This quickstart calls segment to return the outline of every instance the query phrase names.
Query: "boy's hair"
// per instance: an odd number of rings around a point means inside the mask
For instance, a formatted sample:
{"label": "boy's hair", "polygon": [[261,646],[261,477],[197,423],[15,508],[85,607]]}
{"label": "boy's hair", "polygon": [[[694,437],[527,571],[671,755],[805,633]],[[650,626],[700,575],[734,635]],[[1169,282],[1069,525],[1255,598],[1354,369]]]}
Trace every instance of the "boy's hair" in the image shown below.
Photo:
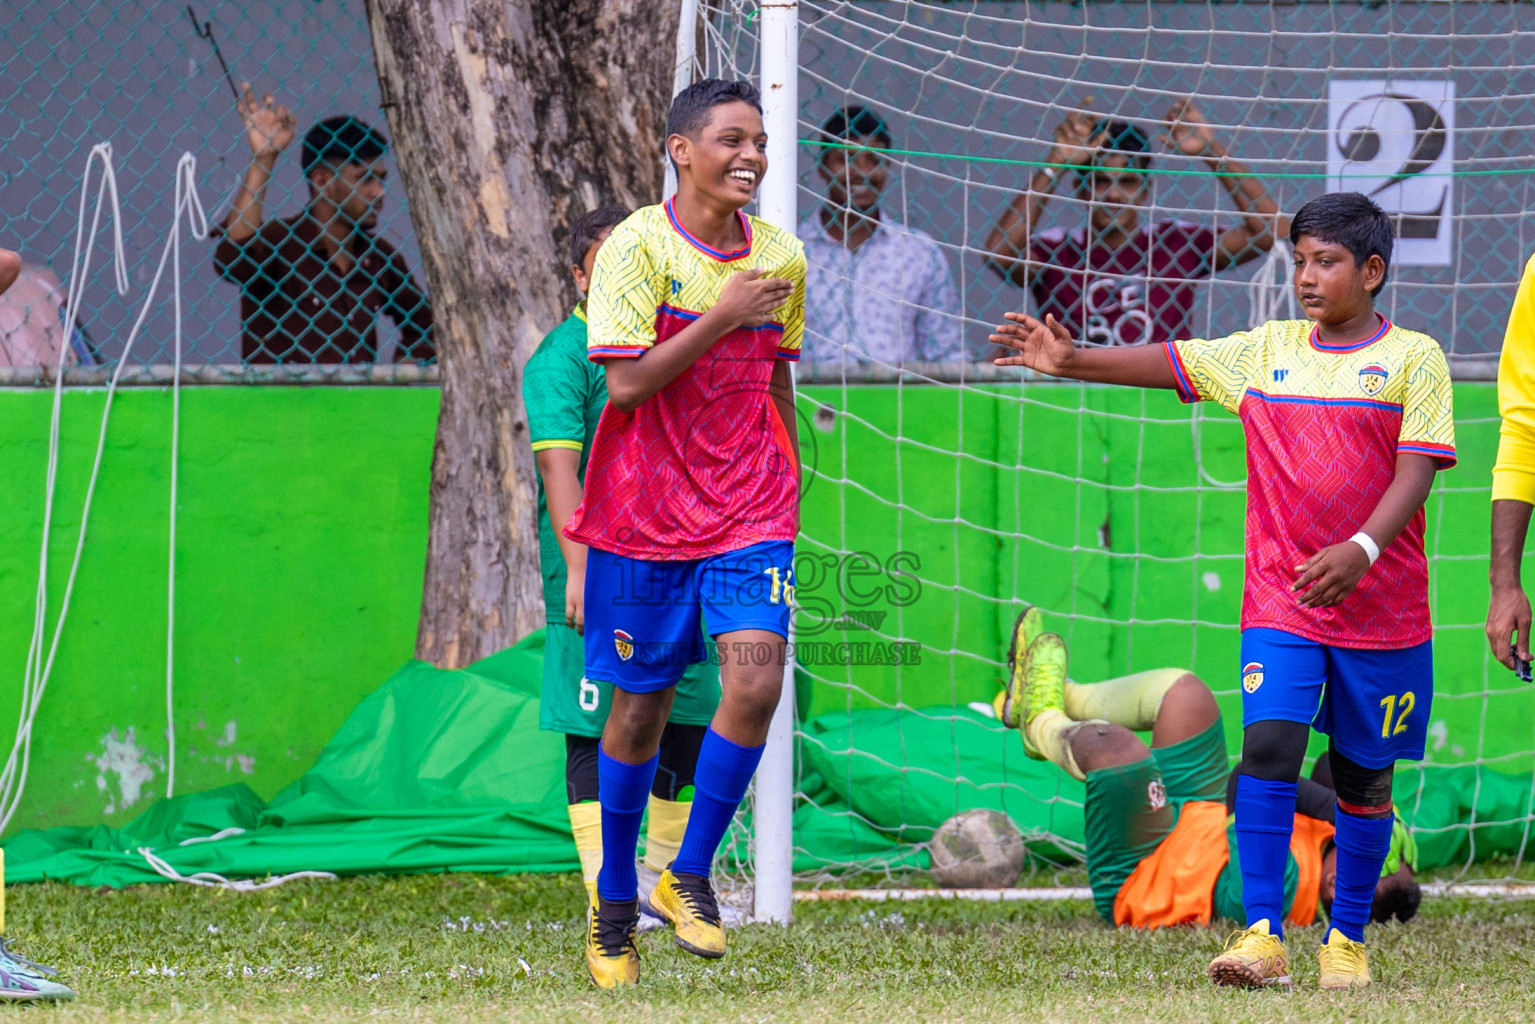
{"label": "boy's hair", "polygon": [[[1404,923],[1416,916],[1422,897],[1421,887],[1414,877],[1401,878],[1394,876],[1383,886],[1378,883],[1372,898],[1370,921],[1374,923],[1386,923],[1394,919]],[[1332,900],[1322,900],[1322,907],[1328,918],[1332,917]]]}
{"label": "boy's hair", "polygon": [[[1338,192],[1324,195],[1305,204],[1291,221],[1290,240],[1293,246],[1306,236],[1343,246],[1351,252],[1357,266],[1361,267],[1371,255],[1379,256],[1388,271],[1394,244],[1394,230],[1389,216],[1367,197],[1357,192]],[[1381,285],[1370,291],[1373,297],[1385,286],[1384,274]]]}
{"label": "boy's hair", "polygon": [[[1126,155],[1131,168],[1141,171],[1147,170],[1151,164],[1150,140],[1143,130],[1133,124],[1124,121],[1104,119],[1094,125],[1089,135],[1090,143],[1095,151],[1103,151]],[[1079,178],[1085,178],[1087,171],[1078,171]]]}
{"label": "boy's hair", "polygon": [[679,134],[693,139],[708,124],[713,108],[730,102],[745,102],[761,113],[762,109],[759,91],[747,81],[734,81],[710,78],[691,84],[675,97],[671,105],[666,127],[667,137]]}
{"label": "boy's hair", "polygon": [[592,244],[598,240],[603,231],[611,229],[630,216],[631,211],[623,207],[615,206],[603,206],[583,214],[575,220],[570,229],[569,253],[571,266],[582,266],[587,251]]}
{"label": "boy's hair", "polygon": [[892,144],[892,137],[883,119],[867,107],[860,105],[853,105],[837,110],[822,125],[820,131],[827,139],[842,140],[861,138],[874,140],[880,149],[888,149]]}
{"label": "boy's hair", "polygon": [[314,125],[305,135],[302,150],[303,172],[306,179],[319,164],[370,163],[383,155],[388,149],[388,140],[381,132],[357,118],[345,115],[325,119]]}

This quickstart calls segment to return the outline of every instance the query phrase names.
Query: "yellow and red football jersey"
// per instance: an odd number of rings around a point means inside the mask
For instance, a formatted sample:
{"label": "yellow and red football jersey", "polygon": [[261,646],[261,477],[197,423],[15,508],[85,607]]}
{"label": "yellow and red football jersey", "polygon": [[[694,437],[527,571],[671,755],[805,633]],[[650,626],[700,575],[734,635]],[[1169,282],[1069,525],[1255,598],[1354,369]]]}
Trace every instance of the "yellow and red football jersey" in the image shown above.
{"label": "yellow and red football jersey", "polygon": [[1383,317],[1377,333],[1348,347],[1323,344],[1312,321],[1272,321],[1222,339],[1174,341],[1165,347],[1183,401],[1214,401],[1241,418],[1247,447],[1246,579],[1241,628],[1271,627],[1331,645],[1388,650],[1411,646],[1430,639],[1423,510],[1419,510],[1341,605],[1320,609],[1301,607],[1290,589],[1301,563],[1322,548],[1345,540],[1362,528],[1393,479],[1398,452],[1434,456],[1443,469],[1455,464],[1452,388],[1446,359],[1438,343],[1426,335],[1398,328]]}
{"label": "yellow and red football jersey", "polygon": [[605,551],[646,560],[694,560],[772,540],[793,540],[798,530],[797,456],[768,390],[775,360],[798,360],[803,330],[806,262],[803,247],[793,233],[739,213],[747,244],[736,252],[718,252],[690,235],[676,218],[670,201],[638,211],[615,228],[598,253],[588,305],[588,356],[594,360],[634,358],[672,338],[714,305],[731,276],[751,268],[794,282],[794,290],[774,321],[728,332],[664,389],[627,414],[608,404],[598,424],[588,462],[584,499],[565,532],[573,539]]}

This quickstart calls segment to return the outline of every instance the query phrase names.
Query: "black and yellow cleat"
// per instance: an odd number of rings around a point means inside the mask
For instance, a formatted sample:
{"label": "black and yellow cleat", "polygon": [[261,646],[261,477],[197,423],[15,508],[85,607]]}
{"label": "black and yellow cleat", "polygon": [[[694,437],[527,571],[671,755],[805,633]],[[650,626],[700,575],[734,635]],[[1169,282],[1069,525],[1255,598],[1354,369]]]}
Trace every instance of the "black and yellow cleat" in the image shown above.
{"label": "black and yellow cleat", "polygon": [[585,945],[585,958],[590,977],[597,986],[607,989],[637,985],[639,978],[639,957],[634,938],[639,916],[638,900],[611,902],[598,895],[596,905],[590,910]]}
{"label": "black and yellow cleat", "polygon": [[669,869],[663,872],[648,901],[654,909],[674,926],[676,945],[695,955],[711,959],[723,957],[726,950],[726,936],[715,896],[708,876],[688,873],[675,873]]}

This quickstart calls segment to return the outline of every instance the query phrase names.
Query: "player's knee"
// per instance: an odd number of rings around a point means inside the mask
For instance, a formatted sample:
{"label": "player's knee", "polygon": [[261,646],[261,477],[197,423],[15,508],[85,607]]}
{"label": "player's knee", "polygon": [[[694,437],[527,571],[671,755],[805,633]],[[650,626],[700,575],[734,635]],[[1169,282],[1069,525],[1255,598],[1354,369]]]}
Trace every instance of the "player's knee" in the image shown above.
{"label": "player's knee", "polygon": [[1084,722],[1074,730],[1069,741],[1073,760],[1083,772],[1130,764],[1151,756],[1149,748],[1127,727],[1105,722]]}
{"label": "player's knee", "polygon": [[609,756],[631,763],[647,760],[656,753],[671,705],[672,690],[649,693],[629,693],[615,687],[608,719],[604,728],[602,746]]}
{"label": "player's knee", "polygon": [[782,688],[782,671],[774,666],[743,665],[736,668],[727,679],[722,680],[723,698],[729,702],[737,713],[754,719],[766,720],[771,717],[777,706]]}
{"label": "player's knee", "polygon": [[1364,818],[1384,818],[1392,813],[1392,788],[1394,769],[1389,765],[1383,768],[1370,768],[1353,761],[1334,748],[1329,753],[1335,791],[1340,807],[1348,813]]}
{"label": "player's knee", "polygon": [[1244,730],[1240,773],[1251,777],[1268,781],[1292,783],[1298,781],[1310,732],[1310,724],[1277,720],[1254,722]]}
{"label": "player's knee", "polygon": [[1174,709],[1182,716],[1192,722],[1202,719],[1205,728],[1220,718],[1220,709],[1210,688],[1193,672],[1185,672],[1176,679],[1164,695],[1161,707],[1163,711]]}

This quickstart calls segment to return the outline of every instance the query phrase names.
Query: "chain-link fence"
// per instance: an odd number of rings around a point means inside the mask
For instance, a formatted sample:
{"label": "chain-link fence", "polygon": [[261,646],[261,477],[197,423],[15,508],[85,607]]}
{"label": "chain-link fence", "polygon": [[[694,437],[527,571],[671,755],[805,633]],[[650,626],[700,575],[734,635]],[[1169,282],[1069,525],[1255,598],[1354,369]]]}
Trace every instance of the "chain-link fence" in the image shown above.
{"label": "chain-link fence", "polygon": [[[908,3],[891,0],[808,0],[801,4],[801,215],[812,266],[828,284],[818,303],[813,283],[804,361],[858,365],[854,375],[880,374],[894,359],[947,360],[960,333],[965,359],[984,354],[985,335],[1008,309],[1052,312],[1084,340],[1118,345],[1228,333],[1273,314],[1298,315],[1289,300],[1289,264],[1266,210],[1290,214],[1323,192],[1349,189],[1367,192],[1397,220],[1397,252],[1381,307],[1393,320],[1436,337],[1453,357],[1495,353],[1521,269],[1534,246],[1535,22],[1523,3],[1091,2]],[[717,0],[710,32],[715,64],[736,72],[754,67],[754,3]],[[860,206],[877,212],[885,228],[864,242],[856,229]],[[1082,176],[1068,166],[1096,150],[1100,174]],[[849,170],[861,145],[884,152]]]}
{"label": "chain-link fence", "polygon": [[[430,309],[401,185],[395,179],[363,5],[359,0],[271,0],[267,3],[37,0],[0,11],[0,63],[9,87],[1,111],[0,246],[20,251],[25,263],[21,280],[0,302],[0,365],[22,380],[31,365],[57,365],[61,343],[77,380],[114,365],[141,307],[172,222],[173,175],[183,151],[197,158],[196,183],[216,230],[213,240],[183,242],[183,323],[187,367],[211,380],[230,367],[260,368],[431,361]],[[97,269],[83,285],[77,328],[66,335],[62,313],[75,248],[82,180],[90,148],[111,142],[130,287],[119,296],[107,271]],[[168,299],[156,302],[129,358],[134,367],[169,363],[174,316]],[[253,141],[236,100],[248,80],[260,113]],[[255,184],[259,204],[241,203],[240,185]],[[307,149],[306,138],[321,121],[332,126]],[[100,268],[111,258],[103,240],[93,261]]]}
{"label": "chain-link fence", "polygon": [[[1374,192],[1416,237],[1394,267],[1384,306],[1396,320],[1435,335],[1454,356],[1495,352],[1521,260],[1533,244],[1528,137],[1535,121],[1535,39],[1524,3],[876,3],[803,4],[801,206],[825,288],[813,300],[806,363],[849,364],[874,377],[898,362],[971,362],[985,355],[985,333],[1006,309],[1053,310],[1085,337],[1122,344],[1232,330],[1261,312],[1284,311],[1286,265],[1262,219],[1343,184]],[[10,87],[1,115],[3,245],[21,251],[28,269],[0,312],[0,364],[53,364],[63,343],[71,366],[108,366],[119,356],[171,221],[172,172],[183,151],[198,158],[197,184],[217,226],[233,224],[233,236],[194,245],[187,256],[185,329],[191,367],[430,361],[430,313],[402,191],[389,154],[349,127],[306,179],[304,137],[319,121],[348,116],[382,130],[384,120],[361,0],[203,0],[202,4],[38,0],[0,12],[0,62]],[[99,272],[83,288],[78,327],[65,342],[59,315],[74,250],[79,190],[89,148],[112,141],[132,288],[120,297]],[[877,169],[885,222],[912,229],[905,238],[877,237],[860,254],[837,238],[835,168],[858,163],[849,145],[873,140],[887,150]],[[1106,229],[1093,210],[1091,182],[1057,163],[1071,159],[1076,133],[1112,133],[1132,170],[1147,165],[1126,198],[1140,213]],[[236,95],[242,82],[289,112],[274,159],[254,157]],[[750,70],[754,3],[711,3],[705,52],[741,47],[732,67]],[[131,363],[164,364],[172,325],[165,303],[153,309]],[[242,203],[241,182],[268,179],[258,210]],[[875,121],[829,124],[846,107],[866,107]],[[359,157],[344,173],[336,149]],[[1168,124],[1186,100],[1194,115]]]}

